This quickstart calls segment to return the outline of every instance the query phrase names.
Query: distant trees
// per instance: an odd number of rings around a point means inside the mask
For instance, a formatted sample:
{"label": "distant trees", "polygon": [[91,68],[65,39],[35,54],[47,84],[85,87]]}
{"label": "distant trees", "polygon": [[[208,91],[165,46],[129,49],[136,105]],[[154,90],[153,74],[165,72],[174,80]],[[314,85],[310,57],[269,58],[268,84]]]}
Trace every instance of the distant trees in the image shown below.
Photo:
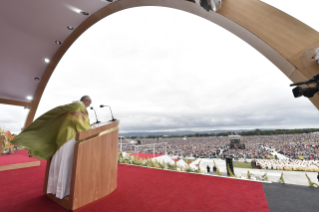
{"label": "distant trees", "polygon": [[319,129],[317,128],[311,128],[307,129],[285,129],[267,130],[261,130],[257,129],[253,131],[240,132],[239,134],[242,135],[246,136],[253,135],[271,135],[288,134],[299,134],[306,133],[319,132]]}
{"label": "distant trees", "polygon": [[[257,129],[249,131],[247,131],[237,132],[237,134],[244,136],[263,135],[274,135],[293,134],[299,134],[306,133],[319,132],[319,128],[309,128],[307,129],[285,129],[267,130],[263,130]],[[202,133],[187,134],[181,135],[166,135],[165,138],[171,138],[190,137],[203,137],[222,136],[226,136],[231,135],[234,133],[230,131],[229,132],[213,133],[206,133],[208,132]],[[145,137],[143,138],[156,138],[165,137],[162,135],[151,135],[147,136],[127,136],[127,138],[133,139]]]}

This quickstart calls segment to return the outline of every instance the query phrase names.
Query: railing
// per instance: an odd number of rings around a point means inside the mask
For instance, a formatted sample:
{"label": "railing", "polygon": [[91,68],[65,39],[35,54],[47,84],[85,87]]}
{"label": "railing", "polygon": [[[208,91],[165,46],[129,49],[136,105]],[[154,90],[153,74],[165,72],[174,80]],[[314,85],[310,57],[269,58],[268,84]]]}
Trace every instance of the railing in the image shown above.
{"label": "railing", "polygon": [[149,153],[149,151],[152,151],[153,155],[153,157],[155,157],[156,151],[156,146],[164,146],[164,154],[167,154],[167,142],[160,142],[162,143],[157,143],[141,145],[135,145],[135,153],[137,153],[137,158],[139,153]]}
{"label": "railing", "polygon": [[[167,142],[155,143],[148,144],[142,145],[136,145],[136,143],[129,143],[132,141],[130,141],[123,136],[121,136],[120,139],[120,141],[118,145],[118,149],[121,151],[132,153],[137,153],[137,157],[139,153],[153,153],[153,157],[155,157],[156,151],[156,147],[157,149],[160,145],[162,149],[162,151],[160,151],[165,153],[163,154],[167,154]],[[127,142],[123,143],[123,140]]]}

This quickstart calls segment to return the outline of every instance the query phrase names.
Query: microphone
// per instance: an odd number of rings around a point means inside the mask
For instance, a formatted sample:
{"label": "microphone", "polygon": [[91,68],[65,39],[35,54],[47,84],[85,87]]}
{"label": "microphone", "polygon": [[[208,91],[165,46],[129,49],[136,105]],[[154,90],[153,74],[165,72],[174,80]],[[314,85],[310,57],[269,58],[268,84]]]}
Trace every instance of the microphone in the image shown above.
{"label": "microphone", "polygon": [[94,110],[96,119],[96,123],[100,123],[100,121],[98,121],[97,115],[95,109],[92,107],[89,109]]}
{"label": "microphone", "polygon": [[112,118],[113,119],[109,121],[116,121],[116,118],[115,120],[110,106],[106,105],[100,105],[101,108],[106,107],[108,107],[110,110]]}

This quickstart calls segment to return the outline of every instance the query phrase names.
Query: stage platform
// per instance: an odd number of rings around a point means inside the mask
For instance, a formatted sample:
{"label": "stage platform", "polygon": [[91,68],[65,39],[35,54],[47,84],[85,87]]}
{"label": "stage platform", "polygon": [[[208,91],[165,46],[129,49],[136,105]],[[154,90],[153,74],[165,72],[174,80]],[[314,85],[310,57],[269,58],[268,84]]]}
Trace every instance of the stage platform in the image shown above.
{"label": "stage platform", "polygon": [[[317,194],[319,188],[302,187],[272,183],[272,184],[216,177],[212,176],[178,172],[120,164],[118,167],[118,188],[106,198],[91,204],[86,207],[74,210],[84,212],[101,212],[105,211],[122,212],[139,212],[143,211],[152,212],[161,212],[165,211],[177,212],[230,211],[256,211],[260,212],[267,211],[311,211],[316,210]],[[48,198],[42,191],[45,171],[46,161],[41,161],[41,165],[36,167],[22,169],[3,171],[0,175],[0,211],[11,212],[32,212],[36,211],[47,212],[66,212],[66,210]]]}
{"label": "stage platform", "polygon": [[0,171],[4,171],[9,170],[24,168],[38,166],[40,166],[40,162],[39,160],[34,158],[30,158],[26,153],[28,152],[24,150],[20,150],[18,151],[17,151],[12,154],[1,154],[0,161]]}

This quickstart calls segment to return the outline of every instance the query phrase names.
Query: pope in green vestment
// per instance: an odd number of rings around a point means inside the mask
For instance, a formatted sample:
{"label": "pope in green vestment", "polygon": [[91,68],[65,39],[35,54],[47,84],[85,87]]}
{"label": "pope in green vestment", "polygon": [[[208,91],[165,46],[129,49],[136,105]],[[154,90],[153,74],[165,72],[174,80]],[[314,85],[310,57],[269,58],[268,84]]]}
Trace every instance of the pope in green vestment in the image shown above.
{"label": "pope in green vestment", "polygon": [[91,129],[89,121],[88,113],[86,107],[91,103],[91,98],[88,105],[84,101],[84,104],[81,98],[81,102],[77,102],[70,104],[57,107],[47,112],[41,116],[25,129],[17,136],[10,142],[12,143],[27,148],[32,156],[41,159],[46,160],[53,156],[58,149],[65,143],[70,140],[75,138],[76,133]]}

